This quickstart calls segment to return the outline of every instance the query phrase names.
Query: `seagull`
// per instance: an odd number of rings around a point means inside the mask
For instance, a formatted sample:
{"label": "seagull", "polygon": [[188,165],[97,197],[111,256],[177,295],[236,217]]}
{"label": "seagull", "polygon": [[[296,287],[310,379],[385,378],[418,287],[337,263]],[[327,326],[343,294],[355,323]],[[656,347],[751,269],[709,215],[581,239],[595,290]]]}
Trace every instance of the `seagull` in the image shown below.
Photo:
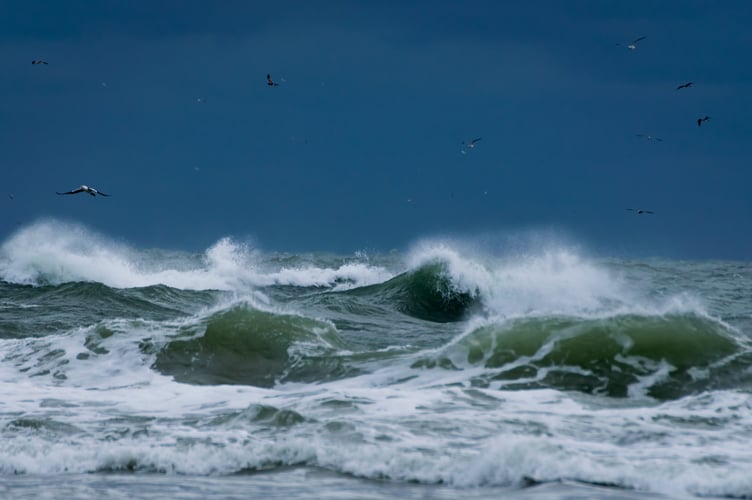
{"label": "seagull", "polygon": [[684,88],[688,88],[692,86],[693,84],[693,82],[687,82],[676,87],[676,90],[679,90]]}
{"label": "seagull", "polygon": [[[642,40],[646,38],[645,36],[642,36],[625,45],[630,50],[635,50],[637,47],[637,43]],[[617,43],[616,45],[621,46],[625,44]]]}
{"label": "seagull", "polygon": [[705,116],[705,117],[697,119],[697,125],[700,126],[703,124],[701,123],[710,119],[710,117],[709,116]]}
{"label": "seagull", "polygon": [[[483,138],[477,138],[468,142],[462,141],[462,145],[467,148],[471,149],[475,148],[476,143],[480,141]],[[464,148],[461,150],[462,154],[467,154],[467,153]]]}
{"label": "seagull", "polygon": [[651,135],[643,134],[634,134],[638,137],[641,137],[649,141],[655,140],[661,142],[662,142],[662,139]]}
{"label": "seagull", "polygon": [[64,195],[75,194],[85,192],[93,196],[99,195],[102,196],[111,196],[108,194],[106,194],[94,188],[90,187],[86,185],[81,185],[80,187],[67,192],[57,192],[56,194],[60,195]]}
{"label": "seagull", "polygon": [[626,210],[628,211],[637,212],[635,213],[639,215],[642,214],[654,214],[654,212],[653,211],[640,209],[627,208]]}
{"label": "seagull", "polygon": [[43,60],[34,60],[30,63],[33,65],[43,64],[44,65],[48,65],[48,62],[47,62]]}
{"label": "seagull", "polygon": [[279,86],[279,83],[273,81],[271,78],[270,74],[267,74],[267,85],[270,86]]}

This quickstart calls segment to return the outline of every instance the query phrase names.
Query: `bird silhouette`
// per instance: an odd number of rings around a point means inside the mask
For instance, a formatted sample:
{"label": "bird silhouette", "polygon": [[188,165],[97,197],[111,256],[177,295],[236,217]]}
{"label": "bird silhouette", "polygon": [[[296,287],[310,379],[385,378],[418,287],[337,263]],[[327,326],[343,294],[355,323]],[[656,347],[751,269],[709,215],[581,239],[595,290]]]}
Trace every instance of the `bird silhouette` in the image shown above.
{"label": "bird silhouette", "polygon": [[693,84],[693,82],[688,82],[677,86],[676,89],[676,90],[680,90],[682,89],[691,87]]}
{"label": "bird silhouette", "polygon": [[637,43],[642,40],[646,38],[646,36],[642,36],[637,38],[631,42],[627,44],[624,44],[618,43],[615,45],[622,46],[626,45],[627,49],[631,50],[635,50],[637,47]]}
{"label": "bird silhouette", "polygon": [[709,116],[705,116],[705,117],[697,119],[697,123],[698,127],[702,125],[702,123],[710,119],[710,117]]}
{"label": "bird silhouette", "polygon": [[650,141],[654,140],[657,141],[662,142],[662,139],[651,135],[645,134],[634,134],[638,137],[644,138],[646,140]]}
{"label": "bird silhouette", "polygon": [[462,154],[467,154],[467,153],[464,148],[470,149],[474,149],[476,145],[476,143],[480,141],[483,138],[477,138],[470,141],[462,141],[463,148],[461,151]]}
{"label": "bird silhouette", "polygon": [[654,214],[654,212],[653,211],[641,209],[628,208],[625,210],[629,211],[634,212],[639,215],[642,214]]}
{"label": "bird silhouette", "polygon": [[279,83],[273,81],[271,78],[270,74],[267,74],[267,85],[270,86],[279,86]]}
{"label": "bird silhouette", "polygon": [[55,194],[61,195],[65,195],[76,194],[85,192],[93,196],[99,195],[104,196],[111,196],[108,194],[106,194],[94,188],[90,187],[86,185],[82,185],[78,188],[74,189],[67,192],[58,192]]}

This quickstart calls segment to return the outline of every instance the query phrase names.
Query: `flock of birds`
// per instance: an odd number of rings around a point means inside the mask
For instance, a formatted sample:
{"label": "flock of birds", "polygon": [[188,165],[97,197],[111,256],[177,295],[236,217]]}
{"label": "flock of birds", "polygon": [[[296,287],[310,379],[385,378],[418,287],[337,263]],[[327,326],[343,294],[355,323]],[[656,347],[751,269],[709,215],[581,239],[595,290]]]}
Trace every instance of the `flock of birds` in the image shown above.
{"label": "flock of birds", "polygon": [[[626,46],[627,49],[633,51],[637,49],[637,44],[646,38],[646,36],[641,36],[625,44],[617,43],[616,46]],[[651,210],[629,208],[625,209],[638,215],[651,215],[655,213]],[[648,141],[656,141],[661,142],[663,139],[647,134],[637,134],[635,135]],[[690,81],[679,85],[674,89],[677,91],[691,88],[694,84],[694,82]],[[706,115],[697,119],[697,125],[700,126],[706,121],[710,120],[710,117]]]}
{"label": "flock of birds", "polygon": [[[111,196],[95,188],[86,185],[82,185],[77,188],[64,192],[57,192],[58,195],[70,195],[82,193],[87,193],[92,196]],[[465,155],[474,149],[482,138],[479,137],[471,140],[462,141],[461,154]],[[616,46],[625,46],[628,50],[632,51],[636,50],[639,42],[647,38],[646,36],[641,36],[627,43],[617,43]],[[277,87],[286,80],[282,77],[278,82],[271,78],[271,74],[267,73],[266,78],[267,86],[272,87]],[[656,212],[644,209],[628,208],[626,210],[634,213],[638,215],[651,215]],[[662,138],[647,134],[636,134],[636,136],[648,141],[655,141],[662,142]],[[675,90],[690,89],[694,84],[694,82],[688,81],[677,86]],[[705,122],[711,119],[709,115],[697,118],[697,125],[700,126]],[[48,61],[35,59],[31,61],[32,65],[48,65]],[[203,98],[198,98],[197,102],[201,103],[205,101]],[[13,195],[9,196],[13,199]]]}

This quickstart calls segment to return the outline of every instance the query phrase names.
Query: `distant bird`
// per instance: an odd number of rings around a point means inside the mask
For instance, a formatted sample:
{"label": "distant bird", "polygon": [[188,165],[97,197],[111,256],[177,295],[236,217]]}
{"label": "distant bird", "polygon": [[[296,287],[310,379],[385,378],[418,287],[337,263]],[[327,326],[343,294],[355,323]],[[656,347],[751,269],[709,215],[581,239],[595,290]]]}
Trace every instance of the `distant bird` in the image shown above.
{"label": "distant bird", "polygon": [[462,140],[462,144],[464,147],[461,151],[462,154],[467,154],[467,153],[464,148],[470,149],[474,149],[476,145],[476,143],[480,141],[483,138],[477,138],[467,142]]}
{"label": "distant bird", "polygon": [[677,86],[676,89],[677,90],[683,89],[684,88],[688,88],[692,86],[693,84],[693,82],[688,82]]}
{"label": "distant bird", "polygon": [[654,140],[657,141],[662,142],[662,139],[651,135],[643,134],[634,134],[638,137],[644,138],[646,140],[650,141]]}
{"label": "distant bird", "polygon": [[40,65],[38,64],[48,65],[48,62],[47,62],[43,60],[34,60],[30,63],[33,65]]}
{"label": "distant bird", "polygon": [[654,211],[639,209],[628,208],[625,210],[634,212],[639,215],[642,214],[654,214]]}
{"label": "distant bird", "polygon": [[[642,40],[646,38],[645,36],[642,36],[625,45],[630,50],[635,50],[637,47],[637,43]],[[615,45],[620,46],[624,46],[624,44],[618,43]]]}
{"label": "distant bird", "polygon": [[267,85],[270,86],[279,86],[279,83],[273,81],[271,78],[270,74],[267,74]]}
{"label": "distant bird", "polygon": [[10,200],[14,200],[14,195],[12,193],[8,193],[8,196]]}
{"label": "distant bird", "polygon": [[705,117],[697,119],[697,125],[700,126],[701,126],[703,122],[709,120],[710,118],[709,116],[705,116]]}
{"label": "distant bird", "polygon": [[108,194],[106,194],[94,188],[90,187],[86,185],[81,185],[80,187],[67,192],[57,192],[56,194],[60,195],[64,195],[75,194],[85,192],[93,196],[99,195],[102,196],[111,196]]}

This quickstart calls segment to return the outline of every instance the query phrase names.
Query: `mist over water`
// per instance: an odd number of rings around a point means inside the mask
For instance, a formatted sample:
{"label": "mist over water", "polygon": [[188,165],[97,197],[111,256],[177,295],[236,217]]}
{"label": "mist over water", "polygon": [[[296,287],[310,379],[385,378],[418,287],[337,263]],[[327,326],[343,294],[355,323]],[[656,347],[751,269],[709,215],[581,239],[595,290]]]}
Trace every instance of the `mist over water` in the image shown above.
{"label": "mist over water", "polygon": [[0,472],[8,477],[102,472],[194,477],[268,473],[304,484],[313,477],[324,497],[331,477],[371,492],[399,488],[400,495],[457,493],[525,495],[537,489],[545,497],[553,483],[583,494],[596,487],[601,495],[752,496],[751,405],[752,264],[735,262],[634,261],[589,256],[573,245],[539,235],[516,245],[453,239],[424,239],[403,253],[338,255],[274,253],[225,237],[201,253],[136,248],[78,225],[44,220],[19,230],[0,245],[0,448]]}

